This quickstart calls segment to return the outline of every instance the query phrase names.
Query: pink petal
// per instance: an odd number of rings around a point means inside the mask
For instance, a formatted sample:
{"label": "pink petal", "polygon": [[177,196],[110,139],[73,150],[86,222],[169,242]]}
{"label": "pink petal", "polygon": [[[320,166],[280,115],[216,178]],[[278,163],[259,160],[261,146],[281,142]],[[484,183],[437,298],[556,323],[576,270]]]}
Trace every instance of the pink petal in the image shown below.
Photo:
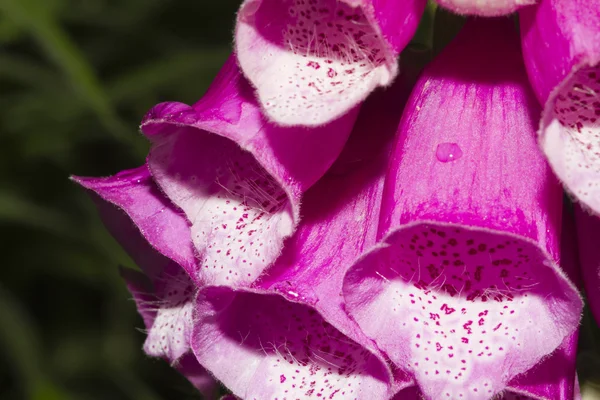
{"label": "pink petal", "polygon": [[245,74],[256,88],[261,105],[271,120],[282,125],[321,125],[339,117],[358,104],[376,87],[390,84],[397,73],[396,58],[415,32],[426,2],[422,0],[407,0],[397,1],[375,0],[245,0],[238,14],[236,33],[236,50],[241,67]]}
{"label": "pink petal", "polygon": [[488,399],[505,388],[511,378],[530,369],[544,357],[553,352],[578,326],[582,302],[575,288],[558,267],[562,193],[537,147],[534,123],[537,107],[520,60],[519,46],[510,20],[471,20],[460,35],[422,75],[405,109],[385,184],[379,231],[383,241],[358,261],[345,277],[344,288],[347,309],[360,326],[397,365],[413,375],[426,397],[434,399]]}
{"label": "pink petal", "polygon": [[[268,273],[244,291],[233,292],[229,290],[210,288],[203,290],[199,295],[192,345],[198,360],[238,396],[251,399],[298,398],[319,397],[337,399],[351,398],[366,399],[385,399],[395,390],[392,386],[405,386],[407,377],[401,373],[392,384],[392,374],[383,356],[343,310],[341,292],[342,279],[346,269],[359,254],[375,243],[389,140],[397,127],[403,94],[401,84],[388,91],[371,97],[363,108],[354,132],[332,171],[307,192],[303,201],[303,220],[294,236],[287,243],[282,255]],[[371,135],[373,131],[379,132],[376,138]],[[228,361],[235,358],[233,365]]]}
{"label": "pink petal", "polygon": [[600,19],[600,0],[540,0],[538,7],[525,7],[520,14],[524,57],[531,83],[539,99],[545,106],[541,122],[540,143],[554,171],[570,192],[596,213],[600,212],[600,158],[599,154],[600,122]]}
{"label": "pink petal", "polygon": [[152,278],[161,273],[169,260],[158,261],[156,252],[148,248],[148,243],[162,254],[178,263],[188,270],[194,270],[196,263],[188,224],[185,218],[160,191],[151,176],[146,165],[137,168],[121,172],[115,176],[104,178],[73,177],[72,179],[99,196],[99,201],[96,202],[103,221],[109,231],[124,247],[138,265]]}
{"label": "pink petal", "polygon": [[539,0],[436,0],[439,4],[459,14],[465,14],[485,16],[496,16],[509,14],[524,6],[535,4]]}
{"label": "pink petal", "polygon": [[322,176],[339,154],[351,130],[357,113],[352,113],[326,126],[314,129],[288,128],[277,127],[265,121],[249,87],[232,58],[226,64],[205,97],[192,107],[176,103],[160,104],[150,111],[142,124],[142,131],[155,143],[147,161],[155,180],[167,197],[184,212],[191,225],[191,236],[197,255],[197,265],[190,275],[204,284],[243,286],[253,282],[279,255],[284,239],[292,234],[299,219],[299,205],[301,194]]}

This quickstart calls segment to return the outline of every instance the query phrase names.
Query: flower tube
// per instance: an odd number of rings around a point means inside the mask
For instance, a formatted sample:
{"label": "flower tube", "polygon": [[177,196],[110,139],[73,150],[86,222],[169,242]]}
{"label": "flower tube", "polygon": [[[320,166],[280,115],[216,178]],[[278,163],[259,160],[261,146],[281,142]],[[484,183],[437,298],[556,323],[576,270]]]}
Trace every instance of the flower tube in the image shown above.
{"label": "flower tube", "polygon": [[[525,373],[514,378],[507,386],[498,400],[543,400],[566,399],[579,399],[576,372],[577,345],[579,333],[578,329],[565,339],[559,348],[533,368]],[[564,206],[564,221],[561,244],[561,267],[569,277],[580,287],[581,283],[576,246],[575,226],[572,214]],[[419,400],[424,398],[418,389],[413,386],[400,392],[394,400]]]}
{"label": "flower tube", "polygon": [[582,306],[577,290],[559,267],[562,191],[537,147],[534,121],[537,105],[521,63],[518,40],[510,20],[470,20],[454,41],[422,74],[405,109],[385,183],[379,230],[380,243],[362,257],[347,273],[343,288],[347,311],[397,366],[413,376],[427,399],[488,399],[503,391],[512,378],[530,369],[558,347],[577,327]]}
{"label": "flower tube", "polygon": [[600,0],[540,0],[537,6],[523,8],[520,14],[523,53],[530,81],[539,100],[544,105],[539,134],[541,146],[554,171],[568,190],[582,202],[596,213],[600,213],[600,148],[598,142],[600,135],[600,42]]}
{"label": "flower tube", "polygon": [[303,220],[294,236],[288,240],[281,256],[268,273],[250,287],[235,291],[222,287],[209,287],[200,292],[196,309],[192,346],[198,360],[236,395],[246,399],[311,398],[383,400],[389,398],[399,388],[413,383],[405,374],[393,376],[386,359],[343,310],[341,288],[345,270],[357,256],[375,243],[386,163],[386,143],[397,127],[402,105],[402,92],[397,85],[388,91],[371,97],[363,107],[353,134],[343,153],[327,175],[306,193],[303,203]]}
{"label": "flower tube", "polygon": [[[154,144],[147,159],[148,171],[141,179],[156,185],[146,204],[147,196],[133,193],[140,188],[135,179],[123,179],[119,175],[106,179],[74,178],[80,183],[126,211],[138,226],[144,236],[157,250],[181,265],[198,285],[210,284],[245,286],[254,281],[279,255],[285,238],[292,234],[299,219],[299,205],[302,194],[320,178],[337,158],[349,135],[357,114],[356,110],[325,126],[313,129],[277,127],[266,121],[254,99],[252,90],[231,56],[206,95],[192,107],[179,103],[164,103],[154,107],[146,116],[140,129]],[[166,226],[166,233],[154,227],[152,221],[162,217],[149,212],[160,207],[182,210],[189,228],[180,229],[181,219],[177,219],[177,227]],[[190,240],[169,235],[175,228],[179,234],[189,231]],[[157,200],[157,192],[161,192],[161,200]]]}
{"label": "flower tube", "polygon": [[414,34],[426,4],[426,0],[406,0],[400,1],[370,0],[245,0],[238,14],[235,36],[236,50],[241,68],[256,89],[261,105],[269,119],[280,125],[300,125],[315,126],[324,124],[339,117],[359,103],[376,87],[390,85],[397,73],[397,56]]}

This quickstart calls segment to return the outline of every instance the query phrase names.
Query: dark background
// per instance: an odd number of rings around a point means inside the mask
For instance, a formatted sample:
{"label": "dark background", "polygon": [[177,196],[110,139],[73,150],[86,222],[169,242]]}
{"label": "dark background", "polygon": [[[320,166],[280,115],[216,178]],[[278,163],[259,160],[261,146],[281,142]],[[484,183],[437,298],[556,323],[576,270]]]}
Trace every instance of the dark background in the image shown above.
{"label": "dark background", "polygon": [[[87,194],[67,179],[71,175],[104,176],[142,164],[149,145],[136,128],[145,112],[159,101],[175,100],[190,104],[199,99],[229,53],[238,0],[0,0],[0,399],[65,400],[119,400],[200,399],[191,386],[164,362],[145,357],[141,349],[144,334],[139,330],[143,325],[118,273],[118,266],[136,267],[104,229]],[[586,313],[583,327],[578,364],[581,380],[590,395],[600,373],[598,329]],[[436,21],[437,36],[449,41],[445,28],[452,17]]]}
{"label": "dark background", "polygon": [[229,53],[238,0],[0,0],[0,399],[71,399],[144,400],[200,398],[186,380],[162,361],[147,358],[141,351],[144,334],[138,329],[144,327],[118,273],[118,265],[136,267],[104,229],[87,194],[68,179],[70,174],[104,176],[142,164],[149,145],[137,129],[143,114],[159,101],[176,100],[190,104],[199,99]]}

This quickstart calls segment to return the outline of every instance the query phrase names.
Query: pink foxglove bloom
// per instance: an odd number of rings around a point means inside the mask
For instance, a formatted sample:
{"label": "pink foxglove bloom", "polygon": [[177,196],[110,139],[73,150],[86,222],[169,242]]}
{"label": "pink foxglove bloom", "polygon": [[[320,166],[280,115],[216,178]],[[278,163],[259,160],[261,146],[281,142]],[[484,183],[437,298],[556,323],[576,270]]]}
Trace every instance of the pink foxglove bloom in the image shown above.
{"label": "pink foxglove bloom", "polygon": [[245,0],[239,11],[235,36],[236,50],[242,70],[255,87],[261,104],[270,120],[282,125],[321,125],[342,115],[359,103],[376,87],[390,84],[397,73],[397,56],[410,40],[416,29],[425,6],[426,0]]}
{"label": "pink foxglove bloom", "polygon": [[[137,230],[141,233],[135,245],[142,245],[145,240],[174,265],[172,271],[145,261],[147,253],[139,252],[139,265],[149,265],[146,273],[154,284],[158,284],[157,295],[162,298],[155,320],[149,332],[144,350],[150,355],[164,357],[174,362],[189,351],[189,335],[193,298],[198,288],[205,285],[246,286],[253,282],[280,254],[284,239],[292,234],[299,219],[299,205],[302,194],[322,176],[336,159],[350,134],[357,112],[352,112],[328,125],[310,130],[276,127],[264,119],[250,87],[231,57],[205,96],[193,106],[177,103],[164,103],[153,108],[142,123],[142,131],[154,143],[145,166],[106,178],[74,178],[77,182],[94,192],[102,199],[122,209],[135,226],[114,217],[103,218],[117,240],[129,247]],[[176,274],[177,279],[161,276],[165,273]]]}
{"label": "pink foxglove bloom", "polygon": [[524,6],[533,4],[537,2],[537,0],[436,0],[439,4],[459,14],[467,14],[485,16],[496,16],[509,14]]}
{"label": "pink foxglove bloom", "polygon": [[379,229],[380,243],[357,262],[346,275],[343,287],[347,310],[367,335],[387,354],[397,367],[412,375],[427,399],[488,399],[503,391],[514,377],[529,370],[554,351],[575,331],[579,323],[582,301],[575,287],[558,266],[563,192],[537,147],[535,123],[539,110],[522,65],[519,43],[510,20],[471,20],[459,35],[421,76],[405,109],[385,183]]}
{"label": "pink foxglove bloom", "polygon": [[198,360],[238,396],[245,399],[389,399],[397,387],[411,384],[406,376],[393,376],[386,359],[343,310],[341,293],[344,271],[361,253],[375,243],[387,156],[386,138],[390,138],[397,126],[402,92],[396,85],[393,89],[370,98],[362,109],[354,132],[343,153],[327,175],[306,193],[303,203],[303,220],[294,236],[287,243],[280,258],[268,272],[250,287],[234,291],[228,288],[209,287],[199,293],[192,344]]}
{"label": "pink foxglove bloom", "polygon": [[[231,57],[227,62],[206,95],[193,106],[177,103],[164,103],[152,108],[142,123],[141,130],[153,143],[147,162],[150,174],[144,168],[126,174],[104,179],[76,179],[84,186],[97,192],[102,198],[123,208],[134,221],[144,236],[159,252],[180,264],[197,283],[233,286],[244,286],[254,281],[266,267],[276,259],[281,250],[283,240],[292,234],[299,219],[299,204],[302,193],[318,180],[337,158],[352,128],[356,115],[355,111],[325,126],[313,129],[275,127],[266,121],[254,99],[252,91]],[[178,220],[177,226],[158,229],[153,220],[162,218],[149,212],[162,207],[181,209],[186,221]],[[186,225],[189,240],[181,240],[181,224]],[[143,174],[137,178],[130,174]]]}
{"label": "pink foxglove bloom", "polygon": [[520,14],[523,53],[531,84],[544,108],[540,129],[540,144],[554,171],[570,192],[596,213],[600,213],[600,65],[600,0],[540,0],[537,6],[523,8]]}
{"label": "pink foxglove bloom", "polygon": [[[498,400],[529,400],[580,399],[576,373],[576,367],[577,345],[579,332],[578,330],[565,339],[559,348],[533,368],[511,380]],[[561,266],[570,278],[579,285],[581,285],[578,268],[577,252],[575,240],[575,227],[571,216],[564,219],[561,250],[562,254]],[[394,400],[420,400],[424,397],[416,387],[411,387],[400,392]]]}

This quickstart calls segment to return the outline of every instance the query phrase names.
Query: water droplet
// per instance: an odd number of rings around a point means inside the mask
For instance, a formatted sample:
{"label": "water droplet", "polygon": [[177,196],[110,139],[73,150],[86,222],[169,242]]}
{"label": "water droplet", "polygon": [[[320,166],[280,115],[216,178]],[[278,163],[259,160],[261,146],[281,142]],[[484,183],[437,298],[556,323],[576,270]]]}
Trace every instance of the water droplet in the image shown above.
{"label": "water droplet", "polygon": [[438,144],[436,152],[436,157],[438,161],[446,163],[451,162],[457,160],[461,158],[463,154],[461,149],[458,144],[446,142]]}

